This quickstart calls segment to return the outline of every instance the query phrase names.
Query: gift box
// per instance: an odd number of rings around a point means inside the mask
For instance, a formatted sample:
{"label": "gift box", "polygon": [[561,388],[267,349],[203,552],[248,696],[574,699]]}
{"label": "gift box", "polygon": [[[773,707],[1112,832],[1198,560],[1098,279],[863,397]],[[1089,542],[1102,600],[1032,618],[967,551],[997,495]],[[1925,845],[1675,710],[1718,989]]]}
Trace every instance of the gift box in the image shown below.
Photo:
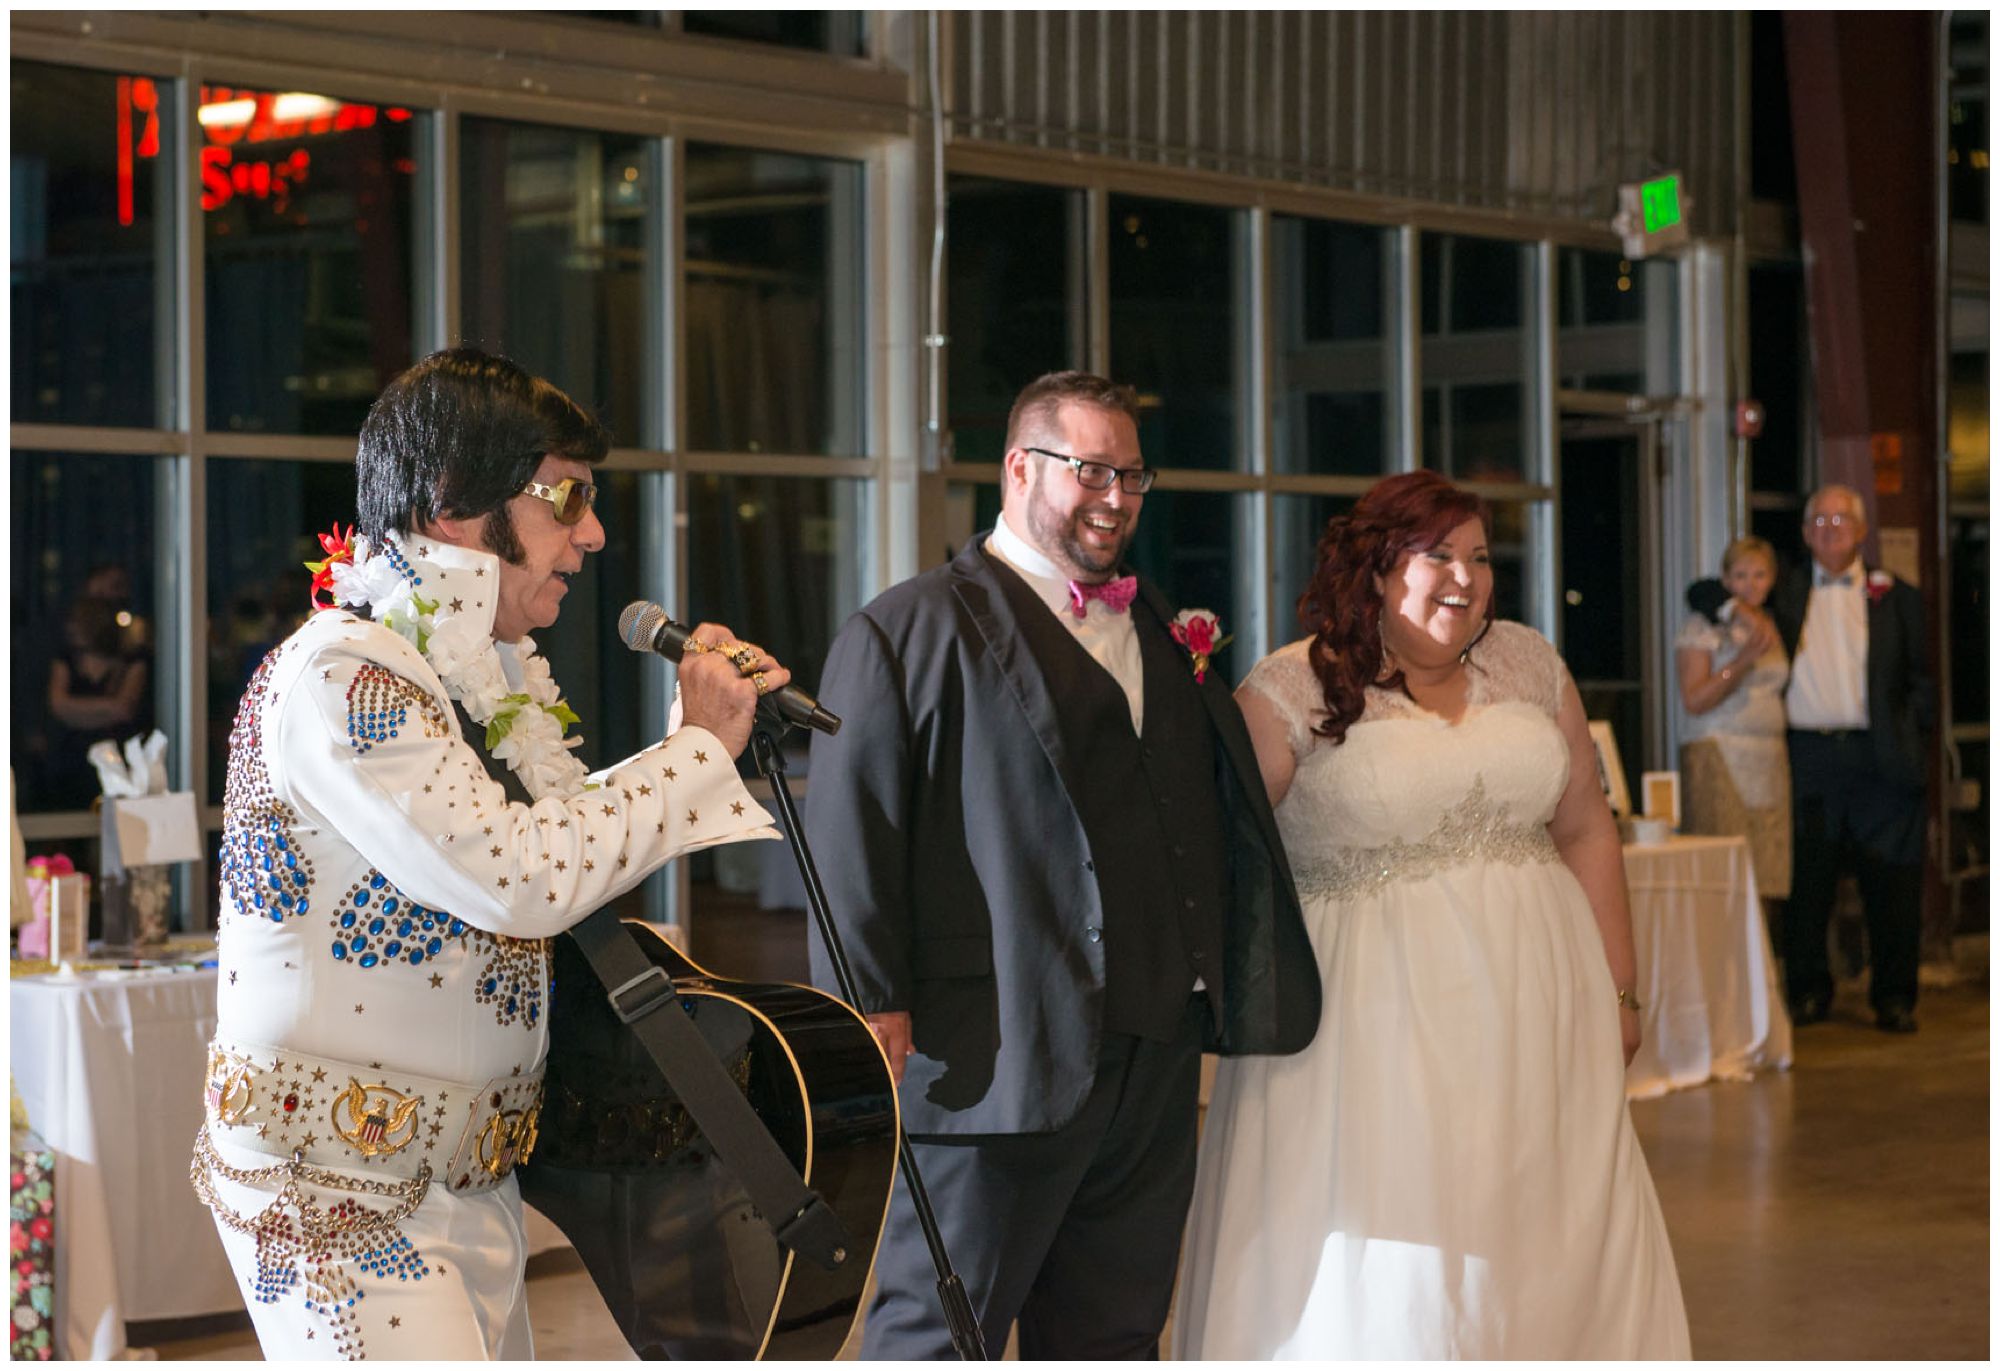
{"label": "gift box", "polygon": [[10,1236],[13,1277],[9,1332],[12,1361],[53,1359],[54,1167],[54,1154],[30,1130],[12,1130],[10,1161]]}

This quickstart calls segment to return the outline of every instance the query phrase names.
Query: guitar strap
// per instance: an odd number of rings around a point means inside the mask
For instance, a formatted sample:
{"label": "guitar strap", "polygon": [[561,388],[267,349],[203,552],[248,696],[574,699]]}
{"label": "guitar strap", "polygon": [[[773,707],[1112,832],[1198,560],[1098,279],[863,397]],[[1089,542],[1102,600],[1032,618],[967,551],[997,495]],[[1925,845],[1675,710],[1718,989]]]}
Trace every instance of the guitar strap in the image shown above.
{"label": "guitar strap", "polygon": [[568,930],[605,988],[614,1013],[627,1024],[721,1160],[730,1168],[780,1243],[832,1271],[848,1260],[848,1237],[837,1215],[801,1178],[698,1029],[683,1011],[671,977],[648,957],[614,911],[602,907]]}
{"label": "guitar strap", "polygon": [[[731,1170],[780,1243],[832,1271],[848,1260],[849,1238],[837,1215],[816,1192],[808,1188],[704,1038],[684,1012],[658,1013],[661,1009],[682,1007],[671,978],[646,955],[615,912],[602,906],[568,930],[607,992],[612,1011],[628,1026],[723,1163]],[[533,803],[518,778],[509,768],[498,778],[511,799]],[[481,734],[458,700],[452,702],[466,737]]]}

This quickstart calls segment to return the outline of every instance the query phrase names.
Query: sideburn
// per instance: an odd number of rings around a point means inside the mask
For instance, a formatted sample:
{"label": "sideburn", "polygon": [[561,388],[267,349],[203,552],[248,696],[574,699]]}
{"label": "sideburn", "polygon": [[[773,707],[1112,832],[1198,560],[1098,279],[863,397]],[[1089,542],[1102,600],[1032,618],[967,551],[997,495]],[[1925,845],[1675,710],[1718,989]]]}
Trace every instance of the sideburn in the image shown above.
{"label": "sideburn", "polygon": [[510,502],[500,505],[490,513],[485,522],[481,540],[484,549],[493,553],[509,565],[520,565],[525,559],[525,551],[519,540],[511,518]]}

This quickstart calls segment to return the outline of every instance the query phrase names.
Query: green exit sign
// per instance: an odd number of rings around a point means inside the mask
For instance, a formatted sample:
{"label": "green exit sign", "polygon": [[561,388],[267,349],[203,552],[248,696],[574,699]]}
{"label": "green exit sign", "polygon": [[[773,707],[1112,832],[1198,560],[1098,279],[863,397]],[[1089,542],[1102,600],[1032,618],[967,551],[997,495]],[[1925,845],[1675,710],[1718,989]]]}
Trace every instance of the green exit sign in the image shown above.
{"label": "green exit sign", "polygon": [[1692,207],[1692,198],[1686,193],[1681,173],[1676,169],[1640,182],[1621,184],[1618,189],[1618,207],[1610,227],[1619,235],[1626,258],[1639,259],[1687,245],[1690,233],[1687,217]]}
{"label": "green exit sign", "polygon": [[1681,223],[1680,190],[1678,176],[1669,176],[1640,183],[1644,228],[1648,234],[1657,233]]}

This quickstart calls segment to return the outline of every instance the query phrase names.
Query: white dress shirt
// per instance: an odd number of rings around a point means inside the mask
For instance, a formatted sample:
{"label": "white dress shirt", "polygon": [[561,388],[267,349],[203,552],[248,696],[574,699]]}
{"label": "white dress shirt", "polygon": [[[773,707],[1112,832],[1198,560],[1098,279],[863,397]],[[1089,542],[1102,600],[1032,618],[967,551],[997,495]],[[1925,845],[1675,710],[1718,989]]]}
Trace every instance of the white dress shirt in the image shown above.
{"label": "white dress shirt", "polygon": [[1789,726],[1804,729],[1865,729],[1868,725],[1867,675],[1868,631],[1865,570],[1859,557],[1841,574],[1829,575],[1816,562],[1813,567],[1813,582],[1786,698]]}
{"label": "white dress shirt", "polygon": [[1140,646],[1130,611],[1114,612],[1100,600],[1087,600],[1085,617],[1075,617],[1068,579],[1046,555],[1011,529],[1003,513],[987,545],[988,551],[1017,572],[1091,657],[1113,677],[1127,698],[1135,735],[1143,732],[1143,665]]}

